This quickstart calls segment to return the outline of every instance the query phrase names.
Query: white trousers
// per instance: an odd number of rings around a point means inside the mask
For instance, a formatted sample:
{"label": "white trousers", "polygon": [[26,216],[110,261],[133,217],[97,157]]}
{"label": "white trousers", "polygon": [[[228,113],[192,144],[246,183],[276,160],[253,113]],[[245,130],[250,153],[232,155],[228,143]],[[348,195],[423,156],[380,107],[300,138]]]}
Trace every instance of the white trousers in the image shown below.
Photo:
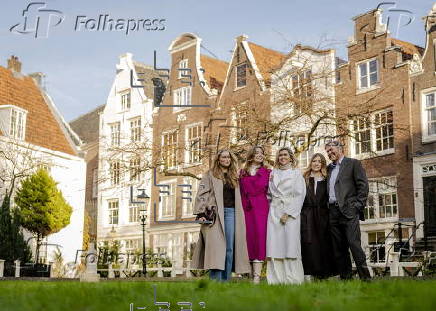
{"label": "white trousers", "polygon": [[271,258],[267,262],[267,280],[268,284],[299,284],[303,283],[304,279],[304,274],[303,265],[301,259],[287,258],[283,259]]}

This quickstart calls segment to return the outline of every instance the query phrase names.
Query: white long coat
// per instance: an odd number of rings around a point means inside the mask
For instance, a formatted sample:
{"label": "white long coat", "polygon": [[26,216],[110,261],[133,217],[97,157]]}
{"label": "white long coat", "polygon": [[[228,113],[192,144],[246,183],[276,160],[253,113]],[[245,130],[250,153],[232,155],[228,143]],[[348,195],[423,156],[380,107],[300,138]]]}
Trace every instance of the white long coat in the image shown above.
{"label": "white long coat", "polygon": [[[272,258],[297,258],[301,259],[300,230],[300,214],[306,193],[306,188],[305,181],[299,169],[290,169],[286,170],[274,169],[271,173],[268,192],[268,197],[270,202],[270,206],[267,225],[267,235],[266,256]],[[280,217],[284,214],[290,215],[285,225],[280,223]]]}

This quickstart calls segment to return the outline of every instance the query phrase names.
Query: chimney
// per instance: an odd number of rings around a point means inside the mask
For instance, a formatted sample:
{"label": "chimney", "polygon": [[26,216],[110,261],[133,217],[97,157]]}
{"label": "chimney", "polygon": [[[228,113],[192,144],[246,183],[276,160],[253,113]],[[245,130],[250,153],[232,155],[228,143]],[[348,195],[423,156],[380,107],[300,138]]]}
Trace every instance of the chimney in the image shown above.
{"label": "chimney", "polygon": [[21,63],[16,56],[12,55],[10,59],[8,59],[8,66],[7,68],[15,72],[21,73],[21,68],[22,64]]}
{"label": "chimney", "polygon": [[32,73],[28,75],[32,78],[34,78],[33,79],[37,85],[39,87],[43,89],[45,88],[44,85],[44,80],[45,76],[44,74],[40,72],[35,72],[37,73]]}

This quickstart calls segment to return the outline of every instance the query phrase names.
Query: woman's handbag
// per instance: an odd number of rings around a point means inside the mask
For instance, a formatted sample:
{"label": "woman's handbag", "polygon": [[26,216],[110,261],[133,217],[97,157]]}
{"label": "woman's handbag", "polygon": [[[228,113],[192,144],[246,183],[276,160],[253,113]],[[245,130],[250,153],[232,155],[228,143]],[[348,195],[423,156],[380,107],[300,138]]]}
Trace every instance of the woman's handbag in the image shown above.
{"label": "woman's handbag", "polygon": [[207,208],[206,206],[205,212],[197,215],[196,220],[197,220],[203,217],[207,220],[206,221],[205,223],[213,224],[215,222],[216,216],[216,206],[208,206]]}

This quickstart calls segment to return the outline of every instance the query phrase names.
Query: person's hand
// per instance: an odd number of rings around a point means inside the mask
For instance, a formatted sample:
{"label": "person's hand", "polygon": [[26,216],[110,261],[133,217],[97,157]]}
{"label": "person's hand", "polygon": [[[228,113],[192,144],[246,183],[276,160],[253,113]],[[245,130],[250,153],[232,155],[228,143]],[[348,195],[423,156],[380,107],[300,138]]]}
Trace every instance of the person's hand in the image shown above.
{"label": "person's hand", "polygon": [[284,225],[285,225],[289,217],[289,215],[287,214],[283,214],[280,219],[280,223]]}
{"label": "person's hand", "polygon": [[206,222],[206,218],[205,217],[201,217],[197,220],[201,222]]}

